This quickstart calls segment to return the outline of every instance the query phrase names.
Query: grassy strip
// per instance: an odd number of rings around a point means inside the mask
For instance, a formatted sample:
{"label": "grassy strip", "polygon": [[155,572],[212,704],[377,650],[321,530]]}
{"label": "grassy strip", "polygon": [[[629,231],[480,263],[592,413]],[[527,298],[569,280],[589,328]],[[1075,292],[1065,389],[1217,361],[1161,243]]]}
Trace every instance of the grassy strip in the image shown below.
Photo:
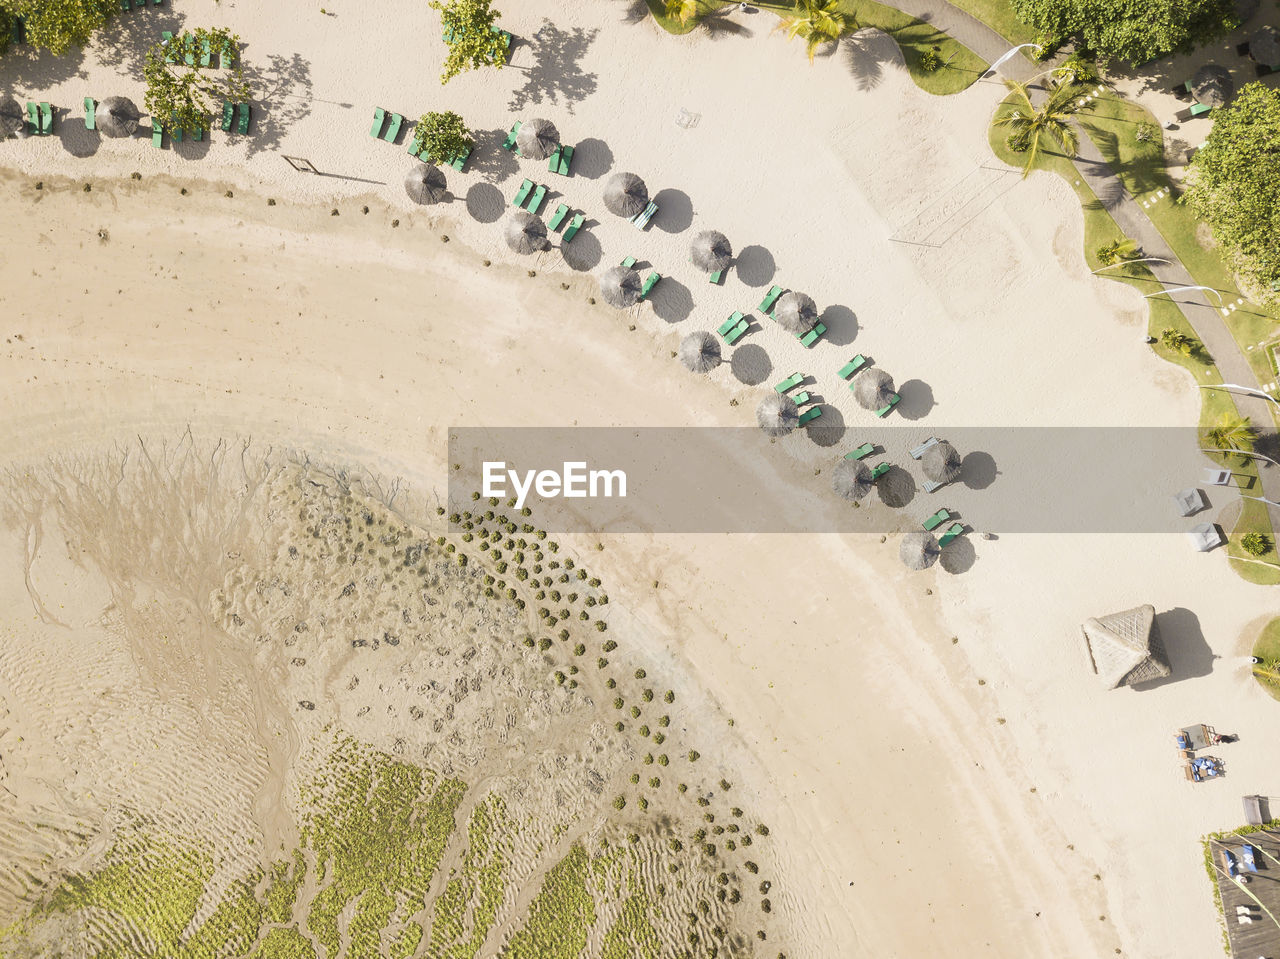
{"label": "grassy strip", "polygon": [[[1173,184],[1166,167],[1160,129],[1153,115],[1141,106],[1109,92],[1092,101],[1087,112],[1079,114],[1080,125],[1097,146],[1128,191],[1139,200]],[[1209,237],[1209,229],[1179,198],[1176,192],[1154,203],[1145,211],[1197,283],[1217,290],[1226,304],[1243,297],[1229,268],[1215,250],[1200,239]],[[1272,382],[1276,373],[1265,350],[1256,347],[1275,339],[1280,321],[1280,309],[1248,303],[1225,317],[1226,323],[1262,383]],[[1140,124],[1151,124],[1157,139],[1147,144],[1134,138]]]}
{"label": "grassy strip", "polygon": [[503,959],[577,959],[586,947],[588,932],[596,921],[595,904],[588,887],[589,861],[585,849],[576,843],[564,858],[548,872],[541,890],[531,904],[524,926],[514,933],[502,953]]}
{"label": "grassy strip", "polygon": [[[1041,153],[1033,169],[1056,173],[1072,185],[1080,201],[1084,220],[1085,259],[1091,270],[1101,267],[1096,254],[1097,248],[1123,236],[1119,227],[1090,188],[1079,175],[1070,159],[1057,150],[1045,149]],[[1228,553],[1232,568],[1248,582],[1266,585],[1280,583],[1280,567],[1275,549],[1265,557],[1241,560],[1246,555],[1238,543],[1246,533],[1256,531],[1275,542],[1271,518],[1264,503],[1242,498],[1241,514],[1229,535]],[[1183,313],[1168,299],[1149,300],[1148,331],[1158,341],[1152,347],[1161,357],[1186,369],[1199,385],[1224,382],[1212,359],[1202,349],[1187,355],[1164,346],[1159,340],[1163,329],[1171,328],[1195,339],[1195,332]],[[1204,429],[1216,425],[1227,415],[1239,415],[1233,399],[1224,391],[1202,390],[1199,428]],[[1126,283],[1145,293],[1161,287],[1155,277],[1143,264],[1129,264],[1103,273],[1107,278]],[[1026,158],[1007,147],[1005,129],[994,124],[989,128],[989,142],[992,150],[999,159],[1013,166],[1023,166]],[[1253,461],[1241,466],[1234,457],[1230,468],[1239,476],[1252,478],[1254,488],[1258,485],[1257,467]],[[1014,106],[1012,96],[997,107],[996,118],[1006,115]]]}
{"label": "grassy strip", "polygon": [[1254,677],[1259,683],[1273,698],[1280,700],[1280,665],[1280,618],[1272,620],[1265,626],[1254,645],[1252,655],[1263,662],[1259,665],[1255,665],[1252,670]]}
{"label": "grassy strip", "polygon": [[[901,50],[907,70],[918,87],[934,95],[949,95],[966,89],[988,68],[987,62],[951,37],[932,26],[892,7],[872,0],[841,0],[838,9],[854,21],[858,28],[877,28],[893,38]],[[696,18],[682,24],[679,19],[667,16],[662,0],[646,0],[653,18],[668,32],[677,35],[688,34],[698,27]],[[711,15],[731,4],[720,0],[703,0],[698,4],[702,16]],[[754,4],[781,16],[792,10],[791,5],[765,2]],[[931,71],[923,66],[925,55],[932,52],[945,64]],[[803,47],[797,40],[797,56],[803,57]]]}
{"label": "grassy strip", "polygon": [[1000,34],[1013,46],[1036,41],[1036,33],[1034,29],[1018,19],[1009,0],[947,0],[951,5],[969,14]]}

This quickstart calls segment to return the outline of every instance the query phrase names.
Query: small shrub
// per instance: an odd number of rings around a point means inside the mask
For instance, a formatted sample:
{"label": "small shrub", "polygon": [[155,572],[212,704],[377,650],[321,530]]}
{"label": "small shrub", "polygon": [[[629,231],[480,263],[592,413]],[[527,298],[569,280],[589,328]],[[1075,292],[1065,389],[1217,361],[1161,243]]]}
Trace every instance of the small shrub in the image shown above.
{"label": "small shrub", "polygon": [[1241,548],[1251,556],[1262,556],[1271,550],[1272,546],[1268,538],[1263,533],[1252,531],[1243,536],[1240,541]]}
{"label": "small shrub", "polygon": [[943,65],[943,61],[937,52],[930,50],[920,56],[920,65],[923,70],[927,72],[935,72]]}
{"label": "small shrub", "polygon": [[695,762],[700,758],[700,754],[695,750],[690,750],[688,754],[688,760],[691,762]]}

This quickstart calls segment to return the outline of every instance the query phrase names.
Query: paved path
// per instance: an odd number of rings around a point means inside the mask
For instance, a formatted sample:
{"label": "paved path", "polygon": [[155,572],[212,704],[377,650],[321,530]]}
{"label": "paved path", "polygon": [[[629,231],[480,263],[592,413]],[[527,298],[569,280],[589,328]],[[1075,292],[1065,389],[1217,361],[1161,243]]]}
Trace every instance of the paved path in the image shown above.
{"label": "paved path", "polygon": [[[1165,258],[1169,264],[1145,264],[1167,289],[1196,284],[1138,202],[1124,187],[1091,139],[1082,131],[1075,167],[1126,235],[1138,243],[1146,255]],[[1208,351],[1225,382],[1260,390],[1260,383],[1240,347],[1228,329],[1218,306],[1203,291],[1187,290],[1171,297]],[[1008,41],[982,22],[944,0],[891,0],[897,8],[944,31],[991,63],[1011,49]],[[1277,407],[1269,400],[1237,394],[1233,396],[1241,415],[1248,416],[1255,426],[1271,428]],[[1011,80],[1025,81],[1048,68],[1019,54],[1000,66],[1000,73]],[[1280,470],[1273,469],[1264,461],[1258,461],[1262,489],[1250,491],[1280,505]],[[978,82],[1000,82],[993,77]]]}

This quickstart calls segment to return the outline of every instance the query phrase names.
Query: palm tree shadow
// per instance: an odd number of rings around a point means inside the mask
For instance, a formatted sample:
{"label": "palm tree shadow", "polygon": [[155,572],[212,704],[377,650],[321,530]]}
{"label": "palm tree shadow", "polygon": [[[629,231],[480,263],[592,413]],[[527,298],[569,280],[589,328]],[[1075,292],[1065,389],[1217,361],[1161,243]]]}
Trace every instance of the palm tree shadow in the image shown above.
{"label": "palm tree shadow", "polygon": [[621,19],[623,23],[631,25],[643,22],[649,15],[651,11],[648,3],[643,0],[624,0],[623,11]]}
{"label": "palm tree shadow", "polygon": [[535,64],[526,70],[524,85],[514,91],[508,105],[511,110],[520,110],[531,104],[563,102],[572,114],[575,103],[584,99],[597,90],[597,74],[584,73],[580,66],[580,61],[587,48],[593,43],[599,30],[576,27],[564,30],[544,18],[542,25],[529,40],[536,53]]}
{"label": "palm tree shadow", "polygon": [[884,76],[884,64],[900,61],[897,44],[886,34],[880,31],[862,31],[847,38],[843,44],[846,64],[856,81],[859,90],[866,91],[879,86]]}
{"label": "palm tree shadow", "polygon": [[749,27],[729,18],[736,9],[733,3],[729,5],[705,14],[699,21],[699,25],[712,40],[730,37],[741,37],[748,38],[755,35]]}

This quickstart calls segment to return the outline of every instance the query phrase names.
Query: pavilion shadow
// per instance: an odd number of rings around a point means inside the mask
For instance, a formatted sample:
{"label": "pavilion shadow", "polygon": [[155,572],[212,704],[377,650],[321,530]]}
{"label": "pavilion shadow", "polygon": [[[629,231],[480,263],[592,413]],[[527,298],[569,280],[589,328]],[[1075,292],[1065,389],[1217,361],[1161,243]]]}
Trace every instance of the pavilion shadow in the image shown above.
{"label": "pavilion shadow", "polygon": [[1214,660],[1218,658],[1209,646],[1203,634],[1199,619],[1195,613],[1183,607],[1176,607],[1156,615],[1156,622],[1168,659],[1171,671],[1171,676],[1131,685],[1133,689],[1140,691],[1150,690],[1174,682],[1208,675],[1212,672]]}

